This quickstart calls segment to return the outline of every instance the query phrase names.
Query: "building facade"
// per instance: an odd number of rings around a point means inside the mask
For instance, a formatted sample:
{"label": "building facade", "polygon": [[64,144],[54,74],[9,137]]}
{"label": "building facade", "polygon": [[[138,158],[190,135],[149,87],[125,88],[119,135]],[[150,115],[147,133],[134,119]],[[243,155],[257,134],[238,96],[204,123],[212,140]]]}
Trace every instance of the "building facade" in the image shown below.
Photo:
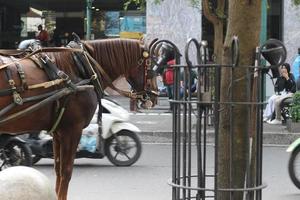
{"label": "building facade", "polygon": [[286,46],[288,54],[287,58],[287,62],[292,63],[298,51],[297,49],[300,48],[300,6],[294,6],[291,1],[282,0],[283,3],[284,1],[283,10],[283,41]]}
{"label": "building facade", "polygon": [[[188,38],[193,37],[200,41],[203,38],[211,43],[213,42],[213,34],[212,27],[210,27],[204,17],[202,16],[200,8],[195,8],[190,4],[190,0],[165,0],[159,4],[155,4],[153,0],[149,0],[147,3],[147,38],[152,39],[156,38],[163,39],[167,39],[175,43],[183,54],[184,50],[184,47]],[[287,51],[287,62],[291,64],[297,54],[297,49],[300,48],[300,7],[294,6],[291,1],[283,0],[267,0],[267,39],[273,38],[281,40],[285,44]],[[266,82],[266,97],[267,97],[273,94],[273,83],[267,77]]]}
{"label": "building facade", "polygon": [[[147,3],[146,17],[147,21],[146,24],[147,30],[146,39],[151,40],[157,38],[162,39],[166,39],[171,41],[178,46],[179,49],[183,54],[186,43],[189,38],[195,38],[198,40],[202,40],[202,16],[200,8],[194,8],[188,0],[164,0],[159,4],[155,4],[153,0],[148,0]],[[185,59],[181,59],[182,61]]]}
{"label": "building facade", "polygon": [[16,43],[20,40],[21,31],[25,23],[21,21],[21,15],[24,13],[28,12],[29,8],[29,2],[28,0],[20,1],[12,1],[0,0],[0,48],[12,48],[16,47]]}

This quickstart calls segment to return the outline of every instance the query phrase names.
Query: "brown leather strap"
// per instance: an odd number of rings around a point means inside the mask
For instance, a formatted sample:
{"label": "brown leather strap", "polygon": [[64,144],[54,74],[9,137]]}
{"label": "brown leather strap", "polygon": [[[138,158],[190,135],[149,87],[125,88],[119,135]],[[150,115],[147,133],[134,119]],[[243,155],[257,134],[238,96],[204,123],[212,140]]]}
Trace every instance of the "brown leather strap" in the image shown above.
{"label": "brown leather strap", "polygon": [[25,89],[27,89],[28,88],[25,75],[24,71],[21,64],[18,62],[15,57],[11,56],[9,57],[13,60],[11,61],[17,61],[15,64],[17,69],[17,71],[19,75],[21,82],[22,87]]}
{"label": "brown leather strap", "polygon": [[[96,60],[83,50],[81,49],[77,49],[61,47],[51,47],[49,48],[45,47],[47,48],[42,48],[35,51],[27,55],[19,60],[19,62],[28,58],[30,58],[34,55],[38,53],[55,52],[81,52],[88,56],[89,60],[91,60],[92,61],[94,65],[98,66],[103,76],[106,80],[111,88],[118,92],[120,94],[127,97],[132,98],[142,98],[142,95],[139,95],[130,91],[124,91],[117,88],[112,84],[112,81],[107,74],[99,64]],[[11,64],[17,63],[14,60],[13,62],[1,65],[0,64],[0,69],[1,69],[5,68]]]}
{"label": "brown leather strap", "polygon": [[8,49],[0,49],[0,55],[7,56],[20,56],[26,54],[27,52],[26,50],[22,50]]}
{"label": "brown leather strap", "polygon": [[[29,58],[34,55],[38,53],[55,52],[83,52],[83,50],[79,49],[73,49],[61,47],[52,47],[50,48],[42,48],[32,52],[32,53],[29,54],[19,60],[18,61],[24,60]],[[14,62],[4,64],[0,66],[0,69],[6,68],[8,66],[12,64],[15,64],[17,61],[12,61]]]}
{"label": "brown leather strap", "polygon": [[[60,91],[49,97],[27,108],[17,112],[9,115],[2,119],[1,117],[0,120],[0,125],[2,125],[12,120],[14,120],[29,114],[52,102],[62,98],[63,97],[73,93],[75,92],[71,89],[69,88],[65,88]],[[76,88],[76,92],[86,91],[87,90],[94,89],[94,87],[90,85],[85,85],[83,86],[79,86]]]}
{"label": "brown leather strap", "polygon": [[51,81],[41,83],[28,86],[28,89],[44,88],[48,88],[53,86],[58,85],[63,82],[65,81],[62,79],[56,79]]}
{"label": "brown leather strap", "polygon": [[121,90],[117,88],[113,85],[112,81],[108,75],[101,66],[90,54],[86,53],[85,54],[88,58],[93,64],[94,65],[99,69],[102,76],[107,82],[109,87],[116,91],[120,94],[127,97],[135,99],[140,98],[142,98],[142,95],[138,95],[137,93],[134,93],[130,91],[127,91]]}

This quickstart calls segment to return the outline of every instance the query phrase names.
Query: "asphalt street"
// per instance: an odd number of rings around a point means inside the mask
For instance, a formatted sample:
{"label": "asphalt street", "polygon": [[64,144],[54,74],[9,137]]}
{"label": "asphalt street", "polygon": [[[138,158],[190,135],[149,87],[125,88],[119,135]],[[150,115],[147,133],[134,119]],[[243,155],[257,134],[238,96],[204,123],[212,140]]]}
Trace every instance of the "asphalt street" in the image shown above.
{"label": "asphalt street", "polygon": [[[144,144],[142,156],[136,164],[130,167],[114,167],[106,158],[98,160],[86,159],[77,159],[75,163],[73,175],[70,185],[69,192],[69,200],[116,200],[120,199],[125,200],[171,200],[171,187],[167,184],[167,180],[171,177],[171,145],[167,144]],[[267,188],[263,190],[263,199],[268,200],[299,200],[300,196],[300,192],[291,182],[288,175],[287,166],[289,154],[285,152],[286,147],[272,147],[268,146],[264,147],[263,162],[263,182],[267,184]],[[53,160],[49,159],[43,159],[34,167],[46,175],[54,186],[55,176],[53,168]],[[213,146],[209,146],[208,151],[208,169],[213,171]]]}
{"label": "asphalt street", "polygon": [[[142,141],[146,142],[169,143],[173,141],[171,141],[172,131],[172,115],[169,110],[169,103],[167,97],[159,97],[157,105],[155,107],[148,110],[142,109],[137,110],[139,111],[130,111],[129,99],[124,97],[118,96],[109,96],[130,112],[130,122],[134,124],[141,129],[142,133],[140,134]],[[270,145],[288,145],[300,137],[300,133],[292,133],[288,132],[285,125],[270,125],[264,122],[263,127],[263,143]],[[213,142],[213,126],[208,127],[209,133],[208,135],[210,142]],[[193,126],[195,126],[195,117],[193,114]]]}

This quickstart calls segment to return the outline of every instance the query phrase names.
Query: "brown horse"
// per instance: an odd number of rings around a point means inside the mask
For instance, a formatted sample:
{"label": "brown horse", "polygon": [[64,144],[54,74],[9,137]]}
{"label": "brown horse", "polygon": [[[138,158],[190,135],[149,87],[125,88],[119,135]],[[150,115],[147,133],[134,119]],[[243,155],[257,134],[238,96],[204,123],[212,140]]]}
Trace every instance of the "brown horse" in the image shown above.
{"label": "brown horse", "polygon": [[[15,59],[11,57],[0,56],[2,63],[8,63],[18,60],[7,67],[0,66],[0,133],[8,133],[14,135],[20,134],[31,131],[48,130],[55,127],[53,134],[53,143],[56,178],[56,192],[59,200],[66,200],[69,182],[71,178],[76,150],[81,136],[82,129],[88,125],[95,111],[98,101],[96,93],[94,89],[90,84],[81,86],[77,84],[90,77],[83,77],[80,69],[71,52],[50,52],[46,55],[56,63],[57,68],[66,74],[64,82],[50,82],[48,77],[45,72],[39,65],[39,60],[33,58],[27,59]],[[115,80],[121,76],[125,77],[131,85],[134,90],[144,99],[151,95],[151,90],[157,90],[156,86],[151,84],[147,85],[147,76],[145,64],[145,60],[143,56],[144,48],[135,40],[114,39],[112,40],[102,40],[88,41],[83,45],[90,56],[88,62],[95,66],[93,69],[100,79],[103,88],[111,85],[110,81]],[[5,120],[19,112],[26,111],[29,107],[51,98],[53,99],[37,109],[29,109],[31,114],[21,115],[10,120]],[[44,88],[46,82],[54,85],[50,87]],[[62,106],[64,104],[65,112],[58,112]],[[20,67],[24,73],[23,79],[21,78]],[[55,98],[52,97],[59,93],[64,94]],[[62,90],[70,91],[65,94]],[[156,99],[153,95],[150,99]],[[20,99],[21,97],[23,101],[23,105]],[[56,128],[53,124],[57,124]],[[31,100],[36,97],[40,97],[35,99]]]}

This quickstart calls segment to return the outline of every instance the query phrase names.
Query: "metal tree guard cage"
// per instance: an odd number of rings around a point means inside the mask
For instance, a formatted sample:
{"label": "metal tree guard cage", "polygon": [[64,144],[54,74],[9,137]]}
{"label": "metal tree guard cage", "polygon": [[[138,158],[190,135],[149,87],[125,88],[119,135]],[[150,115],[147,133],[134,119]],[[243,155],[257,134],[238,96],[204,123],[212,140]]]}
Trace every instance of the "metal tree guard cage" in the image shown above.
{"label": "metal tree guard cage", "polygon": [[[260,66],[261,52],[257,48],[255,66],[242,66],[246,69],[246,73],[243,77],[235,78],[233,77],[239,61],[239,45],[237,37],[234,37],[232,41],[231,56],[232,54],[232,65],[220,65],[207,62],[207,47],[204,42],[200,43],[195,39],[189,39],[186,46],[184,55],[187,65],[179,65],[179,51],[176,55],[177,64],[173,66],[174,72],[174,98],[170,101],[172,105],[173,124],[172,129],[173,134],[172,139],[172,176],[168,183],[172,188],[172,200],[189,200],[194,199],[198,200],[213,199],[218,199],[219,194],[227,193],[231,199],[237,193],[243,193],[243,199],[252,199],[261,200],[261,190],[267,186],[262,183],[262,137],[263,127],[262,122],[263,98],[262,99],[263,70],[267,68]],[[234,113],[236,106],[245,106],[246,111],[245,115],[248,121],[248,126],[243,131],[247,136],[246,146],[247,152],[244,182],[243,187],[234,187],[232,180],[234,169],[233,157],[236,152],[233,142],[235,138],[233,127],[236,120]],[[219,127],[220,113],[224,111],[220,109],[223,104],[229,107],[229,135],[230,140],[229,155],[229,187],[225,188],[218,187],[219,167],[218,159],[220,147],[219,141],[220,133]],[[227,77],[230,81],[230,86],[228,90],[229,102],[220,102],[221,68],[226,68],[230,71],[231,77]],[[242,80],[247,82],[245,89],[247,100],[243,102],[234,101],[232,88]],[[198,79],[196,92],[192,93],[190,91],[191,87],[190,83],[192,70],[197,74]],[[189,50],[192,43],[196,52],[197,65],[190,62]],[[179,50],[171,41],[163,40],[174,47],[175,51]],[[255,118],[255,128],[254,129],[250,117]],[[215,155],[209,158],[208,153]],[[162,41],[157,41],[156,45],[160,43]],[[209,122],[214,122],[212,126]]]}

